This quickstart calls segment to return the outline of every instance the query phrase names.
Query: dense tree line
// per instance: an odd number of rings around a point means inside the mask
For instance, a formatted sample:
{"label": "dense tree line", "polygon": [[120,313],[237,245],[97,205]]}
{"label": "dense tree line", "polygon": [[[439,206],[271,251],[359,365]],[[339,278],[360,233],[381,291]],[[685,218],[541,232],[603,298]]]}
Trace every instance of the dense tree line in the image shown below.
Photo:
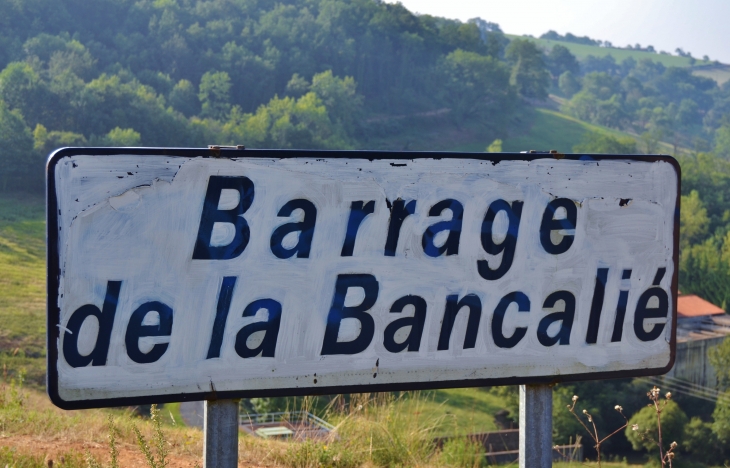
{"label": "dense tree line", "polygon": [[589,56],[578,64],[565,47],[556,44],[549,54],[553,79],[553,91],[569,99],[564,108],[566,112],[582,120],[634,133],[640,136],[640,149],[650,154],[658,151],[660,140],[673,144],[675,155],[683,148],[698,151],[706,151],[714,149],[730,131],[730,81],[720,86],[713,80],[692,74],[691,68],[665,67],[660,63],[645,58],[638,62],[630,57],[619,63],[610,55],[600,58]]}
{"label": "dense tree line", "polygon": [[74,0],[0,0],[0,137],[5,148],[0,158],[3,165],[16,168],[2,173],[2,187],[28,184],[20,180],[39,166],[24,164],[42,158],[54,147],[69,145],[117,145],[121,144],[197,146],[213,142],[228,143],[245,142],[248,146],[316,148],[354,148],[366,132],[364,115],[407,114],[448,108],[455,125],[479,120],[487,134],[501,135],[520,97],[543,97],[548,84],[540,51],[531,43],[516,41],[511,45],[497,25],[479,19],[463,22],[413,14],[400,5],[370,0],[294,0],[282,3],[265,0],[101,0],[93,2]]}

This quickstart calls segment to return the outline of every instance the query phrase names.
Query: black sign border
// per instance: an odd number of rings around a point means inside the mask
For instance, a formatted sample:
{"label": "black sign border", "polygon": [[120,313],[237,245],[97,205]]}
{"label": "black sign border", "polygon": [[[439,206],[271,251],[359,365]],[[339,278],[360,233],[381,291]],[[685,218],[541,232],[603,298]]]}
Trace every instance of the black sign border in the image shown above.
{"label": "black sign border", "polygon": [[[47,268],[47,391],[52,403],[61,408],[67,410],[192,401],[247,398],[338,394],[345,393],[380,392],[528,384],[551,384],[561,382],[639,377],[665,374],[673,367],[676,355],[680,200],[681,190],[681,169],[676,159],[667,155],[630,155],[566,154],[551,152],[507,153],[404,152],[372,151],[295,150],[258,150],[221,147],[202,148],[103,148],[78,147],[58,149],[49,156],[46,169]],[[571,160],[598,161],[616,159],[649,162],[663,161],[672,165],[677,175],[677,196],[674,218],[673,275],[671,289],[674,307],[672,323],[673,332],[670,341],[670,360],[666,367],[537,377],[515,377],[488,379],[438,381],[296,388],[283,388],[264,390],[218,391],[213,388],[204,392],[67,401],[62,399],[58,392],[58,374],[57,370],[60,311],[57,300],[60,274],[58,240],[58,202],[56,197],[55,168],[62,159],[79,155],[109,156],[120,155],[142,155],[175,157],[234,158],[340,158],[373,160],[380,159],[410,160],[426,158],[434,159],[474,159],[494,163],[516,160],[522,161],[566,159]]]}

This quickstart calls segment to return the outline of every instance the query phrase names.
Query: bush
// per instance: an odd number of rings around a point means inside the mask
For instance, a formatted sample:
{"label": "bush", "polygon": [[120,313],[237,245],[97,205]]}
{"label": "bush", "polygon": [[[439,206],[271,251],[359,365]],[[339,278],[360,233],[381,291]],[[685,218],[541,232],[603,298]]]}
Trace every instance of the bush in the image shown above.
{"label": "bush", "polygon": [[720,464],[723,460],[723,452],[721,443],[712,429],[712,424],[704,422],[699,417],[693,417],[685,428],[684,434],[682,438],[682,447],[685,452],[695,455],[700,459],[707,463]]}
{"label": "bush", "polygon": [[348,450],[340,444],[328,444],[325,442],[307,440],[301,443],[292,443],[287,449],[281,457],[280,461],[287,466],[293,468],[317,468],[321,467],[342,468],[347,468],[360,466],[362,462],[353,452]]}
{"label": "bush", "polygon": [[440,454],[440,462],[449,467],[474,468],[485,466],[484,447],[478,441],[465,437],[448,439],[444,444]]}
{"label": "bush", "polygon": [[[655,438],[658,431],[658,417],[653,404],[642,409],[631,417],[629,424],[625,432],[627,439],[631,442],[632,446],[635,450],[639,450],[644,449],[650,452],[654,452],[658,450],[657,442]],[[689,423],[687,416],[676,403],[672,401],[668,401],[661,411],[661,437],[665,442],[682,440],[685,426]],[[638,428],[631,427],[638,425]]]}

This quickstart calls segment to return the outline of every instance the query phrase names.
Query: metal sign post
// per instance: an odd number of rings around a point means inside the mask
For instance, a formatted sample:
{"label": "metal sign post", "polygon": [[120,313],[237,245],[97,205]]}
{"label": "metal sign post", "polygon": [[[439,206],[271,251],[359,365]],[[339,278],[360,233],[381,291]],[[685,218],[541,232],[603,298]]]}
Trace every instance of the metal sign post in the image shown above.
{"label": "metal sign post", "polygon": [[226,400],[206,400],[204,411],[204,445],[203,450],[204,468],[236,468],[238,464],[238,436],[239,432],[238,421],[239,416],[238,409],[240,400],[228,399]]}
{"label": "metal sign post", "polygon": [[552,452],[552,388],[548,384],[519,385],[519,468],[551,468],[553,459]]}
{"label": "metal sign post", "polygon": [[206,399],[206,465],[226,466],[235,452],[236,404],[226,399],[523,384],[524,463],[534,467],[529,450],[550,456],[549,390],[532,382],[657,375],[672,368],[675,347],[680,177],[677,161],[667,156],[278,151],[231,149],[69,148],[54,152],[47,164],[48,224],[48,392],[53,402],[64,410]]}

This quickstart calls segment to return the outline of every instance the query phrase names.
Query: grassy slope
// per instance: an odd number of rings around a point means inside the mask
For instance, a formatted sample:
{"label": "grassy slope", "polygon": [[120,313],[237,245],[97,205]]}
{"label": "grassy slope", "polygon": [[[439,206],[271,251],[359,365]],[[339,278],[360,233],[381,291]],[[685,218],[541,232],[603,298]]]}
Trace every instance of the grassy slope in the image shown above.
{"label": "grassy slope", "polygon": [[[588,132],[600,132],[619,137],[630,135],[612,129],[584,122],[562,113],[547,109],[537,108],[533,115],[525,116],[521,126],[513,128],[511,135],[503,139],[502,152],[518,152],[532,150],[540,151],[555,150],[565,153],[572,152],[575,145],[579,143]],[[452,151],[469,152],[483,152],[491,142],[477,137],[471,139],[458,142],[448,149]]]}
{"label": "grassy slope", "polygon": [[38,195],[0,197],[0,324],[0,360],[11,374],[21,368],[26,369],[28,382],[36,386],[43,386],[45,375],[45,237],[44,204],[42,197]]}
{"label": "grassy slope", "polygon": [[[19,369],[26,369],[28,383],[37,388],[43,386],[45,371],[45,243],[44,199],[40,196],[5,196],[0,196],[0,324],[0,361],[6,365],[11,378]],[[482,432],[496,429],[492,415],[503,406],[499,398],[483,390],[468,388],[435,391],[428,394],[420,411],[429,418],[444,417],[444,427],[441,433],[464,432]],[[178,405],[165,405],[165,414],[171,411],[177,422],[181,422]]]}
{"label": "grassy slope", "polygon": [[722,85],[730,80],[730,65],[719,65],[717,66],[709,67],[693,71],[694,75],[702,76],[713,79],[720,85]]}
{"label": "grassy slope", "polygon": [[[631,57],[638,62],[642,59],[648,58],[655,62],[659,62],[666,66],[685,67],[691,66],[691,62],[690,58],[648,52],[644,51],[625,49],[609,48],[579,44],[568,42],[534,38],[525,36],[506,35],[511,39],[518,38],[530,40],[538,44],[541,48],[549,50],[555,45],[562,45],[569,49],[571,53],[580,60],[590,55],[597,57],[603,57],[608,55],[612,55],[618,64],[627,58]],[[707,65],[711,63],[700,60],[696,60],[695,65]]]}
{"label": "grassy slope", "polygon": [[424,417],[434,418],[443,417],[442,425],[437,432],[438,435],[466,434],[492,431],[499,429],[494,421],[494,414],[505,406],[503,402],[498,396],[489,393],[487,389],[475,388],[461,388],[440,390],[426,393],[425,397],[420,409]]}

